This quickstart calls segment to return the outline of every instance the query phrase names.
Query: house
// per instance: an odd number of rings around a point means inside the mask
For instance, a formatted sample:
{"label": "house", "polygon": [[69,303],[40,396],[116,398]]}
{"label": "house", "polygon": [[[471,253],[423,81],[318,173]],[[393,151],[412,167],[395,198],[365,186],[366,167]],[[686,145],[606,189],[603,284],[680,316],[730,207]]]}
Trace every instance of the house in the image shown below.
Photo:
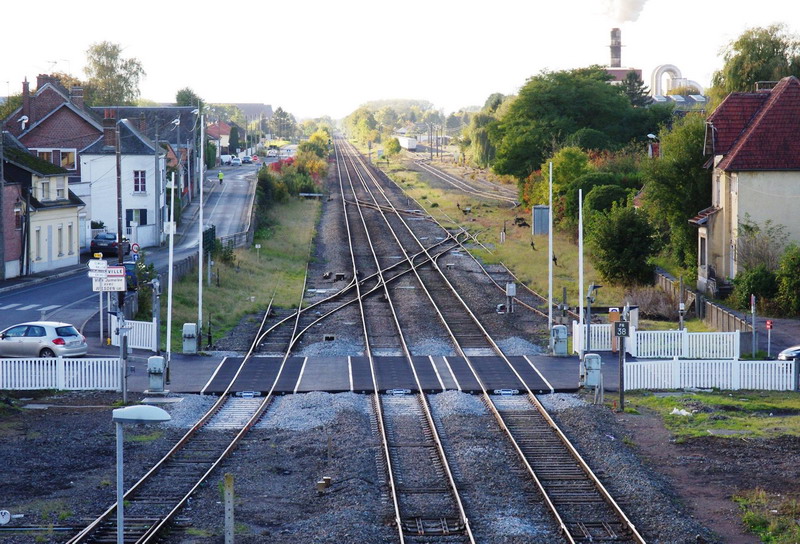
{"label": "house", "polygon": [[80,216],[86,204],[69,189],[70,170],[55,165],[31,152],[9,133],[3,133],[2,159],[3,191],[3,278],[9,278],[77,265],[80,261],[80,245],[79,240]]}
{"label": "house", "polygon": [[[163,240],[163,225],[166,218],[166,205],[164,177],[166,154],[150,139],[142,133],[136,123],[128,119],[117,120],[113,116],[114,111],[109,108],[103,121],[103,138],[81,151],[81,169],[83,182],[91,187],[91,197],[94,204],[91,217],[93,221],[101,221],[109,231],[116,232],[118,228],[118,217],[122,218],[124,234],[132,242],[144,247],[159,246]],[[117,130],[119,134],[119,175],[121,215],[118,214],[117,195],[118,190],[117,171]]]}
{"label": "house", "polygon": [[698,227],[698,290],[715,292],[720,284],[735,277],[738,271],[737,253],[739,225],[747,220],[763,225],[768,220],[785,228],[790,240],[800,242],[800,215],[797,210],[800,203],[800,91],[800,81],[795,77],[786,77],[770,88],[753,92],[739,92],[730,94],[707,119],[705,154],[713,156],[708,165],[712,168],[712,206],[699,212],[690,222]]}
{"label": "house", "polygon": [[221,154],[230,154],[229,149],[231,126],[223,121],[217,119],[217,121],[208,125],[206,129],[206,133],[210,139],[217,140],[219,144],[217,148],[217,157],[218,161]]}
{"label": "house", "polygon": [[89,216],[91,204],[89,187],[81,184],[80,151],[102,137],[102,119],[83,104],[83,88],[76,86],[67,91],[54,76],[40,74],[37,78],[37,88],[32,94],[27,78],[22,84],[22,105],[3,120],[3,127],[24,146],[42,159],[66,170],[69,187],[77,197],[86,203],[86,207],[82,210],[77,229],[80,247],[88,247],[90,236]]}

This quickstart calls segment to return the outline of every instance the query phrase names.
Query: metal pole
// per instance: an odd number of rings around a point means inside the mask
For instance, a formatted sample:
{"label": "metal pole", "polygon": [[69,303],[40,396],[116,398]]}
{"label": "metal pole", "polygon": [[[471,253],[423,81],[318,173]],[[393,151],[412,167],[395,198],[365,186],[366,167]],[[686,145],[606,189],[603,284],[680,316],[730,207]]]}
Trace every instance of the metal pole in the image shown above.
{"label": "metal pole", "polygon": [[167,374],[169,370],[171,355],[171,332],[172,304],[173,263],[174,235],[175,229],[174,220],[175,222],[174,212],[175,176],[174,171],[172,175],[170,206],[170,225],[169,242],[168,287],[167,329],[166,347],[167,353]]}
{"label": "metal pole", "polygon": [[122,423],[118,421],[115,423],[116,427],[116,494],[117,500],[116,504],[117,516],[117,544],[124,544],[124,515],[123,492],[123,430]]}
{"label": "metal pole", "polygon": [[625,336],[619,336],[619,368],[618,372],[619,376],[619,412],[624,412],[624,374],[625,352],[625,343],[626,339]]}
{"label": "metal pole", "polygon": [[123,405],[127,405],[127,371],[126,367],[127,361],[127,338],[125,328],[124,315],[121,315],[118,321],[118,339],[120,347],[120,374],[121,388],[123,396]]}
{"label": "metal pole", "polygon": [[163,229],[162,222],[162,210],[160,205],[161,201],[162,185],[158,139],[158,125],[156,122],[155,127],[154,154],[154,191],[155,239],[155,245],[160,247],[161,243],[161,234]]}
{"label": "metal pole", "polygon": [[552,338],[553,316],[553,311],[552,307],[553,303],[553,226],[553,163],[549,162],[549,202],[548,225],[548,246],[549,250],[548,269],[548,328],[550,335],[551,353],[552,351]]}
{"label": "metal pole", "polygon": [[752,343],[752,356],[755,360],[756,350],[756,299],[755,295],[751,294],[751,307]]}
{"label": "metal pole", "polygon": [[104,338],[104,326],[103,303],[103,297],[102,282],[101,285],[101,289],[98,293],[99,297],[99,310],[100,332],[100,340],[102,345]]}
{"label": "metal pole", "polygon": [[[123,208],[122,203],[121,164],[121,146],[119,120],[116,121],[115,128],[115,133],[116,141],[115,145],[116,165],[117,210],[117,227],[118,231],[117,236],[118,245],[117,249],[118,259],[118,264],[122,267],[124,259],[123,253],[123,221],[122,212]],[[125,291],[119,291],[117,296],[118,302],[118,313],[122,314],[125,301]]]}
{"label": "metal pole", "polygon": [[[578,190],[579,209],[579,291],[578,299],[579,311],[579,322],[582,327],[584,323],[584,312],[583,308],[584,292],[584,270],[583,247],[583,225],[582,188]],[[579,351],[579,356],[582,361],[583,358],[583,353],[586,353],[583,345]]]}
{"label": "metal pole", "polygon": [[200,141],[199,190],[199,214],[198,237],[198,332],[198,336],[201,336],[202,322],[203,272],[203,227],[204,223],[203,196],[203,187],[205,179],[204,171],[205,167],[204,160],[204,117],[201,113],[200,118],[201,132]]}

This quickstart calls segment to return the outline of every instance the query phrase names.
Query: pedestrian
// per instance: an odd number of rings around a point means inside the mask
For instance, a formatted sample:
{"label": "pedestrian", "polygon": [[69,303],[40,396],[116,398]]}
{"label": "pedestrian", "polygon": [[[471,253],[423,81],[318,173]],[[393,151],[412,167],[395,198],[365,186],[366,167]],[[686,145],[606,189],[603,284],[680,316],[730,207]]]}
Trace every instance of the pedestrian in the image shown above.
{"label": "pedestrian", "polygon": [[552,259],[555,266],[557,267],[558,265],[558,263],[556,255],[553,253]]}
{"label": "pedestrian", "polygon": [[536,247],[535,246],[535,242],[532,240],[530,243],[530,245],[533,251],[537,251]]}
{"label": "pedestrian", "polygon": [[221,184],[223,183],[224,175],[224,174],[221,170],[218,174],[219,183]]}

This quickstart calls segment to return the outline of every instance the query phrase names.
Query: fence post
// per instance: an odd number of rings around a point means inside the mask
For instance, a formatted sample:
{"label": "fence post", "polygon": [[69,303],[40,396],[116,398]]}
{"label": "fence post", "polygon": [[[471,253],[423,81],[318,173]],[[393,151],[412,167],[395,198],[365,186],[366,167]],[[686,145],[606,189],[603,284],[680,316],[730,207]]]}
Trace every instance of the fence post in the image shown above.
{"label": "fence post", "polygon": [[731,387],[733,390],[737,390],[741,389],[741,366],[742,362],[738,359],[732,360],[731,373]]}
{"label": "fence post", "polygon": [[59,356],[56,361],[56,389],[61,390],[66,390],[66,375],[64,359],[63,357]]}
{"label": "fence post", "polygon": [[798,365],[798,360],[796,357],[792,362],[792,373],[793,377],[792,390],[796,392],[800,390],[800,383],[799,385],[800,377],[800,365]]}
{"label": "fence post", "polygon": [[686,358],[694,358],[689,352],[689,332],[685,329],[681,329],[681,357]]}
{"label": "fence post", "polygon": [[672,368],[672,389],[679,389],[682,387],[680,377],[680,361],[674,357],[671,362]]}

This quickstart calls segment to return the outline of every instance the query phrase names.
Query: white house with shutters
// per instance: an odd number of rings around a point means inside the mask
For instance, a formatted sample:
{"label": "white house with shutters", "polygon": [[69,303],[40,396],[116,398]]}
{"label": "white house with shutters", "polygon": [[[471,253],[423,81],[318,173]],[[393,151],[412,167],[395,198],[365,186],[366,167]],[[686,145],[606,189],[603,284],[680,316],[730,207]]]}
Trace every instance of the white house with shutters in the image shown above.
{"label": "white house with shutters", "polygon": [[142,134],[133,122],[123,119],[118,122],[112,118],[105,118],[103,122],[104,134],[102,138],[81,152],[81,172],[82,182],[90,187],[88,202],[89,216],[92,221],[102,221],[107,231],[116,233],[118,226],[116,136],[115,128],[119,125],[120,153],[120,175],[123,233],[130,241],[144,247],[159,246],[162,240],[162,219],[165,215],[166,205],[164,176],[165,168],[165,152],[160,148],[157,156],[154,142]]}

